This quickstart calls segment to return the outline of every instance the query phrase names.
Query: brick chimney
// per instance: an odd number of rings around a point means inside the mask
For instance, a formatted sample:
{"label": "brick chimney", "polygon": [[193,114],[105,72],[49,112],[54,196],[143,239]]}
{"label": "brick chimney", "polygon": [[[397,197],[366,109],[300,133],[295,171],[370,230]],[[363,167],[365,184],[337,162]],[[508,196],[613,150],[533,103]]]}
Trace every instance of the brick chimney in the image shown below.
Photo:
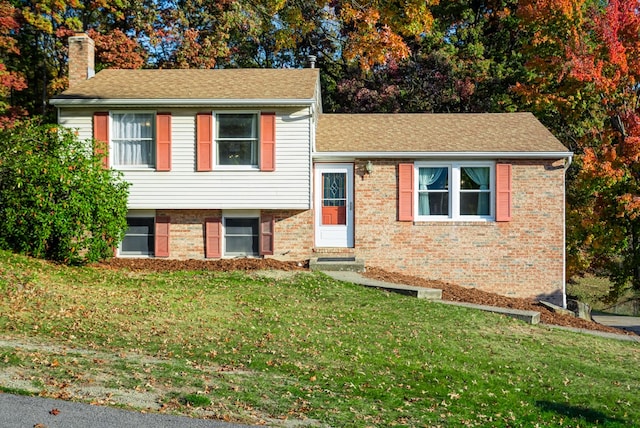
{"label": "brick chimney", "polygon": [[94,42],[86,33],[77,33],[73,36],[69,37],[68,41],[69,47],[68,57],[69,75],[69,89],[73,88],[79,83],[93,77],[95,73],[94,64]]}

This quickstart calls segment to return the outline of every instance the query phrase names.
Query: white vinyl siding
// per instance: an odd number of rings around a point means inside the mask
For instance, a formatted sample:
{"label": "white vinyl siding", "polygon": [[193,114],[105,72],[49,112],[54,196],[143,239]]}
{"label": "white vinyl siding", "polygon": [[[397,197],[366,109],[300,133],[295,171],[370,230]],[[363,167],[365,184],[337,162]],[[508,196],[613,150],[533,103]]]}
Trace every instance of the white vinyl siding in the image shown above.
{"label": "white vinyl siding", "polygon": [[[172,168],[170,172],[123,170],[124,178],[132,184],[129,190],[129,209],[310,209],[311,162],[310,155],[310,109],[276,110],[276,171],[264,172],[256,169],[220,170],[196,172],[196,114],[207,109],[170,109],[162,108],[157,111],[172,112]],[[92,115],[97,109],[70,109],[61,110],[60,123],[70,127],[79,128],[81,138],[92,138]],[[264,111],[275,111],[268,108]],[[99,109],[106,112],[110,109]],[[216,112],[224,111],[217,108]]]}
{"label": "white vinyl siding", "polygon": [[76,130],[81,141],[93,139],[93,111],[82,109],[67,109],[69,110],[59,109],[59,116],[58,120],[59,124],[71,129]]}

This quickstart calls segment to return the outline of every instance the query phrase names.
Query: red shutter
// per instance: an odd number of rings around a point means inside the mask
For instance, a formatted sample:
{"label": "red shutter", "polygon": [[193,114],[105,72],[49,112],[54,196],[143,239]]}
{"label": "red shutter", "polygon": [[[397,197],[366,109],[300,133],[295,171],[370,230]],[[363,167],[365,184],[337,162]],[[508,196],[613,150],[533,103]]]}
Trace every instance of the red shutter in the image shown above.
{"label": "red shutter", "polygon": [[260,246],[259,251],[260,255],[274,255],[274,227],[275,223],[273,215],[262,215],[260,219],[260,227],[259,240]]}
{"label": "red shutter", "polygon": [[154,255],[157,257],[169,257],[169,237],[170,221],[170,217],[162,216],[158,216],[155,220],[155,242]]}
{"label": "red shutter", "polygon": [[502,222],[511,221],[512,217],[511,206],[512,208],[512,189],[511,185],[512,179],[512,168],[511,164],[496,164],[496,221]]}
{"label": "red shutter", "polygon": [[262,113],[260,117],[260,171],[274,171],[275,169],[275,124],[275,113]]}
{"label": "red shutter", "polygon": [[398,165],[399,184],[398,193],[399,197],[398,202],[398,221],[413,221],[414,189],[414,163],[402,163]]}
{"label": "red shutter", "polygon": [[197,136],[196,139],[197,149],[197,171],[212,171],[213,155],[213,118],[211,113],[198,113],[197,116],[196,132]]}
{"label": "red shutter", "polygon": [[219,258],[222,254],[222,238],[221,233],[222,225],[221,218],[205,218],[205,258]]}
{"label": "red shutter", "polygon": [[156,162],[156,171],[171,171],[172,132],[172,122],[171,113],[157,113],[156,118],[157,125],[156,128],[156,151],[157,155]]}
{"label": "red shutter", "polygon": [[108,151],[109,147],[109,112],[95,112],[93,116],[93,137],[99,144],[94,148],[95,154],[103,156],[103,165],[105,169],[109,169],[109,155]]}

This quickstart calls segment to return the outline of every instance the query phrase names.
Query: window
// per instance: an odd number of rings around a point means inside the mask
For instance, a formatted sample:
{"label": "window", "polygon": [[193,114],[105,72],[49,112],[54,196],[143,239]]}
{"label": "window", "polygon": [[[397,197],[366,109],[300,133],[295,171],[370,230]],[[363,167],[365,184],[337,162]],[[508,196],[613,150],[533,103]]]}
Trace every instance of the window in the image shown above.
{"label": "window", "polygon": [[257,256],[259,253],[259,218],[236,218],[224,217],[224,232],[225,256]]}
{"label": "window", "polygon": [[463,219],[467,220],[482,219],[489,219],[494,216],[493,207],[495,198],[493,172],[494,167],[492,163],[456,163],[446,164],[426,163],[416,163],[415,184],[417,191],[417,220],[434,220]]}
{"label": "window", "polygon": [[120,248],[120,255],[141,256],[152,256],[154,253],[154,217],[128,217],[127,220],[128,228],[126,232]]}
{"label": "window", "polygon": [[258,144],[257,115],[250,113],[225,113],[216,115],[216,131],[217,159],[218,165],[229,166],[243,165],[244,166],[258,166]]}
{"label": "window", "polygon": [[112,123],[112,148],[113,150],[112,161],[113,166],[138,167],[155,167],[155,118],[153,113],[129,113],[112,113],[111,117]]}
{"label": "window", "polygon": [[449,216],[449,167],[420,167],[418,170],[418,216]]}

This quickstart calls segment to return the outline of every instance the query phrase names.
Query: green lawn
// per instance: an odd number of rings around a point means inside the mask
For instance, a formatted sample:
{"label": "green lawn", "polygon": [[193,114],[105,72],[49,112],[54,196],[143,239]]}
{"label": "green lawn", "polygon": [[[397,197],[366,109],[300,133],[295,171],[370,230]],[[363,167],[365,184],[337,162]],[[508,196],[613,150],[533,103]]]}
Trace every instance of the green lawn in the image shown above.
{"label": "green lawn", "polygon": [[[83,400],[76,388],[98,385],[114,394],[156,394],[166,411],[254,423],[286,424],[288,420],[304,420],[316,426],[612,426],[627,427],[639,422],[640,345],[525,324],[496,315],[386,293],[337,282],[321,274],[303,273],[281,280],[241,273],[191,272],[155,274],[120,272],[91,268],[67,268],[0,252],[0,372],[13,374],[0,382],[5,391],[37,393]],[[89,401],[110,403],[94,396]]]}

